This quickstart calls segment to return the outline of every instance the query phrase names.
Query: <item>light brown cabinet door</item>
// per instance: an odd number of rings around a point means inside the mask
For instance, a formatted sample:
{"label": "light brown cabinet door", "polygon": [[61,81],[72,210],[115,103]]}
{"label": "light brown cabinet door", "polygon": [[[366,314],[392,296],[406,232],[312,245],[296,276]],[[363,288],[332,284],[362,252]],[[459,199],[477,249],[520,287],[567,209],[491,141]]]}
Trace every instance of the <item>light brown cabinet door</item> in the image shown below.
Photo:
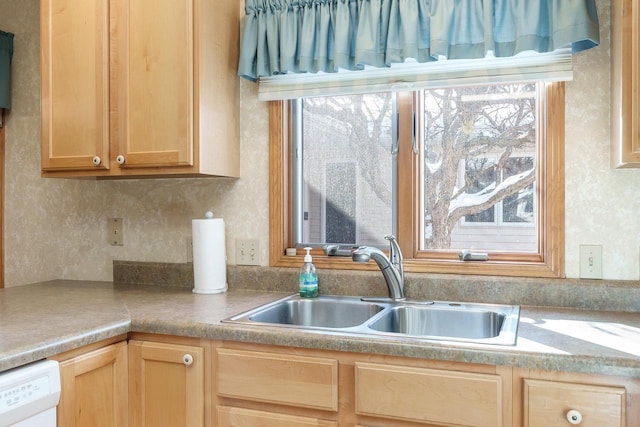
{"label": "light brown cabinet door", "polygon": [[204,351],[202,347],[132,340],[129,343],[129,380],[130,414],[129,423],[130,427],[154,427],[158,426],[187,427],[204,426]]}
{"label": "light brown cabinet door", "polygon": [[43,171],[70,170],[105,170],[109,168],[109,0],[41,0],[41,89],[42,167]]}
{"label": "light brown cabinet door", "polygon": [[636,0],[620,0],[611,2],[612,27],[611,32],[611,165],[618,168],[640,167],[640,16],[640,6]]}
{"label": "light brown cabinet door", "polygon": [[610,387],[595,385],[566,383],[562,382],[524,379],[524,427],[538,427],[578,425],[582,427],[622,427],[626,426],[625,418],[626,392],[623,387]]}
{"label": "light brown cabinet door", "polygon": [[321,420],[308,417],[281,414],[259,410],[254,410],[231,407],[217,406],[217,427],[253,427],[257,426],[264,427],[337,427],[337,423],[333,421]]}
{"label": "light brown cabinet door", "polygon": [[472,427],[503,427],[503,405],[508,404],[510,398],[502,398],[502,377],[495,374],[489,374],[377,364],[361,362],[355,362],[355,409],[357,414],[362,415],[426,423]]}
{"label": "light brown cabinet door", "polygon": [[194,0],[120,0],[118,12],[118,104],[119,124],[117,147],[112,155],[117,162],[121,168],[188,166],[193,165],[194,139],[193,135],[194,73]]}
{"label": "light brown cabinet door", "polygon": [[61,396],[57,411],[58,425],[68,427],[102,427],[127,426],[127,349],[126,342],[120,342],[62,362],[60,364],[61,384]]}
{"label": "light brown cabinet door", "polygon": [[338,411],[338,361],[330,358],[310,357],[253,351],[246,351],[222,348],[217,350],[216,374],[215,378],[219,395],[232,398],[307,408],[312,408],[334,412]]}

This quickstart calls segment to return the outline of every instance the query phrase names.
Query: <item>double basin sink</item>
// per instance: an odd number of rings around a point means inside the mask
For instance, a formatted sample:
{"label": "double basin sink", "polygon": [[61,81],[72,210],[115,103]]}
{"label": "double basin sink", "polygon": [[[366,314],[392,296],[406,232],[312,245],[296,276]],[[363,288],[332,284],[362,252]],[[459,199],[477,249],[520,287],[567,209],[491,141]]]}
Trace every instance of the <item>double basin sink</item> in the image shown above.
{"label": "double basin sink", "polygon": [[437,301],[413,301],[409,300],[397,301],[385,299],[368,299],[356,297],[322,295],[312,299],[301,298],[297,295],[293,295],[255,308],[223,320],[230,323],[328,331],[358,335],[364,335],[388,338],[400,338],[404,337],[417,339],[505,345],[515,345],[520,312],[519,306]]}

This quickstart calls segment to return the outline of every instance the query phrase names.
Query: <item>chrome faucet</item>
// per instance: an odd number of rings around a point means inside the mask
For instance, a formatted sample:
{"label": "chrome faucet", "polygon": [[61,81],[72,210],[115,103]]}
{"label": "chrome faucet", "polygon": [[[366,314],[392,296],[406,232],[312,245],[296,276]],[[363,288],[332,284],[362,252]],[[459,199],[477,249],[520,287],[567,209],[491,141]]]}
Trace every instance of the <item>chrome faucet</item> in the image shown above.
{"label": "chrome faucet", "polygon": [[382,273],[387,285],[390,298],[396,300],[404,300],[404,280],[403,259],[401,251],[396,239],[394,235],[386,235],[384,238],[390,242],[389,258],[378,248],[366,246],[362,246],[352,252],[352,260],[355,262],[364,263],[372,259],[376,262]]}

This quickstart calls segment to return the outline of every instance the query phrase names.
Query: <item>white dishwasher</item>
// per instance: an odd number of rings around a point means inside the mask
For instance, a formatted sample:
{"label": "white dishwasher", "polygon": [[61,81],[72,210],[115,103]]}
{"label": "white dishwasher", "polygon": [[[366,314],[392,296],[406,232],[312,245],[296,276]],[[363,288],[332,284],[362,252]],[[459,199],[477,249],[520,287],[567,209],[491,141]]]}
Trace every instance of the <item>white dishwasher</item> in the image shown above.
{"label": "white dishwasher", "polygon": [[60,380],[59,365],[57,361],[45,360],[22,366],[0,373],[0,427],[56,427],[56,407],[59,401],[61,388]]}

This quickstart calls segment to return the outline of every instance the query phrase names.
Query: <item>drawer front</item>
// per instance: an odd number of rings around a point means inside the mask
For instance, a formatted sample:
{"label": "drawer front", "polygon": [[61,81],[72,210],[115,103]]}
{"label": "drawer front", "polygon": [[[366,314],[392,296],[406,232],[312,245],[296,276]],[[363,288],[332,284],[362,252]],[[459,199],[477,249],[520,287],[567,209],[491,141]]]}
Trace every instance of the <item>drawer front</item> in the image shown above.
{"label": "drawer front", "polygon": [[322,420],[306,417],[280,414],[271,412],[232,407],[218,406],[216,411],[217,413],[217,427],[256,427],[254,426],[266,427],[337,427],[337,423],[332,421]]}
{"label": "drawer front", "polygon": [[224,349],[217,349],[217,393],[222,396],[264,402],[333,411],[338,410],[338,362],[334,359],[286,355],[273,353]]}
{"label": "drawer front", "polygon": [[524,384],[524,427],[569,426],[573,425],[567,418],[568,411],[578,411],[582,419],[578,426],[583,427],[626,427],[625,421],[626,391],[621,387],[611,387],[525,379]]}
{"label": "drawer front", "polygon": [[[499,375],[485,374],[362,363],[356,363],[355,372],[356,412],[361,415],[381,416],[420,422],[473,427],[502,427],[502,380]],[[506,396],[507,403],[511,396]]]}

